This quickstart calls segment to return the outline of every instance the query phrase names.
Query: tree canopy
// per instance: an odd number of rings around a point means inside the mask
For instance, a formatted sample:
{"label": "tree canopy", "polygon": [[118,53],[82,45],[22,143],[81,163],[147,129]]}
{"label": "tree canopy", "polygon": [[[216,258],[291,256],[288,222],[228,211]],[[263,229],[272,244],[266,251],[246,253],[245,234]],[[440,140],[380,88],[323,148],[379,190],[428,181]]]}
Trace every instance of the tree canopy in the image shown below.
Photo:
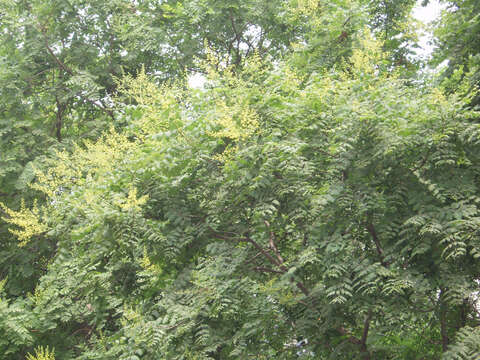
{"label": "tree canopy", "polygon": [[[103,359],[477,359],[480,355],[480,236],[480,132],[476,78],[474,37],[479,35],[476,1],[457,2],[453,11],[446,11],[436,25],[436,60],[451,59],[445,72],[431,78],[422,73],[423,65],[413,57],[416,33],[411,14],[414,1],[312,0],[237,1],[192,0],[178,1],[18,1],[1,1],[0,140],[0,352],[6,360]],[[466,52],[457,52],[447,30],[463,25],[468,14],[470,20],[457,40]],[[187,78],[201,73],[204,85],[192,89]]]}

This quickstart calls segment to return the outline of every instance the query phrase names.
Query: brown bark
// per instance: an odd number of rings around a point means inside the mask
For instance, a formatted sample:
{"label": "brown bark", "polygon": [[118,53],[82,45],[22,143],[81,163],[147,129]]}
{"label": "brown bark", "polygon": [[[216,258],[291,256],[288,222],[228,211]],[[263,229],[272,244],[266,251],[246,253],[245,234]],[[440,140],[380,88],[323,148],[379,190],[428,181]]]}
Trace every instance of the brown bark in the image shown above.
{"label": "brown bark", "polygon": [[65,110],[66,106],[66,105],[61,103],[58,98],[58,96],[56,96],[56,103],[57,109],[56,114],[55,131],[55,135],[56,137],[58,142],[62,142],[62,137],[61,132],[63,124],[63,114]]}
{"label": "brown bark", "polygon": [[365,320],[364,327],[362,334],[361,343],[360,348],[361,346],[361,352],[364,352],[363,356],[365,360],[370,360],[370,353],[367,348],[366,341],[367,341],[370,324],[372,317],[372,310],[370,309]]}
{"label": "brown bark", "polygon": [[381,246],[376,230],[372,222],[369,222],[366,227],[372,238],[375,244],[376,250],[379,256],[381,264],[385,267],[389,267],[390,264],[386,261],[385,262],[385,257],[383,249]]}
{"label": "brown bark", "polygon": [[443,352],[447,351],[449,342],[448,334],[447,329],[447,322],[446,318],[447,312],[447,306],[445,302],[444,301],[444,297],[445,289],[441,288],[440,291],[439,299],[440,303],[440,315],[439,313],[441,332],[441,336],[442,350]]}

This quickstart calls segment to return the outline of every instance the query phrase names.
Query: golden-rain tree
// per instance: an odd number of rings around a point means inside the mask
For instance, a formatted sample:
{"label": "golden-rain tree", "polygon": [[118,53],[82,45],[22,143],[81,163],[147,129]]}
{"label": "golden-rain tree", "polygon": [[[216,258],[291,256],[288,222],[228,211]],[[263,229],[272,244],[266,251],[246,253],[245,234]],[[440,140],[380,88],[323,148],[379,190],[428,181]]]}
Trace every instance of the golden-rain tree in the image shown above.
{"label": "golden-rain tree", "polygon": [[[159,85],[148,67],[115,80],[116,95],[108,101],[114,110],[114,122],[95,139],[79,139],[32,164],[24,178],[24,204],[3,202],[1,216],[12,233],[7,236],[19,254],[30,254],[22,264],[9,265],[33,280],[26,287],[17,287],[19,277],[1,269],[0,348],[6,359],[53,357],[64,359],[290,359],[299,357],[321,359],[477,358],[478,328],[477,296],[479,276],[478,205],[479,114],[468,105],[468,84],[458,86],[462,93],[449,93],[427,81],[407,79],[404,69],[394,67],[377,34],[364,27],[360,12],[349,20],[349,15],[362,4],[350,1],[335,1],[319,8],[311,1],[287,1],[278,18],[303,31],[325,27],[332,32],[322,40],[312,32],[297,41],[292,53],[283,59],[267,57],[259,51],[241,55],[243,63],[234,65],[211,44],[204,89],[193,90],[181,81]],[[164,8],[167,17],[183,11],[208,17],[213,14],[178,4]],[[5,258],[12,260],[13,246]],[[323,52],[330,43],[332,53]]]}

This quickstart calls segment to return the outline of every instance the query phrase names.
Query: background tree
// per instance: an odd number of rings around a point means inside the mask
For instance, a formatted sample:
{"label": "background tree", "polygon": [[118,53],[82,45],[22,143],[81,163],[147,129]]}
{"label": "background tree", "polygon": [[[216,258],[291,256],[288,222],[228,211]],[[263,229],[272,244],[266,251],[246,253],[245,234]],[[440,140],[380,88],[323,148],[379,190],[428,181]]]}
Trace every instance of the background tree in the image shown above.
{"label": "background tree", "polygon": [[[449,91],[455,91],[460,80],[465,76],[469,79],[471,88],[469,92],[480,84],[480,74],[479,70],[480,62],[480,41],[478,37],[480,30],[480,23],[479,19],[480,9],[480,4],[476,1],[463,0],[454,2],[444,1],[445,9],[437,23],[434,32],[436,49],[434,53],[434,63],[439,64],[446,61],[447,65],[444,73],[444,77],[452,80],[445,82]],[[480,99],[477,95],[471,105],[479,105]]]}
{"label": "background tree", "polygon": [[[59,359],[290,359],[298,357],[321,359],[477,358],[479,338],[478,289],[479,274],[478,207],[479,138],[478,115],[469,102],[475,95],[465,77],[449,90],[424,80],[423,86],[412,87],[408,72],[394,61],[396,36],[406,29],[377,14],[376,3],[337,1],[326,4],[309,1],[284,1],[269,9],[263,2],[221,3],[210,2],[66,3],[63,10],[54,2],[5,3],[3,60],[22,77],[38,60],[47,69],[26,93],[12,71],[4,71],[5,90],[5,124],[3,148],[13,156],[3,175],[2,217],[2,259],[0,291],[0,351],[6,359],[52,357],[51,348]],[[195,91],[180,81],[164,81],[185,76],[185,62],[206,75],[205,88]],[[62,101],[67,104],[61,115],[60,140],[55,127]],[[378,40],[382,26],[392,27],[394,35]],[[78,39],[85,58],[74,55],[73,39]],[[407,15],[410,1],[396,7],[399,17]],[[19,148],[30,141],[36,145],[21,153]],[[105,52],[113,33],[112,53]],[[78,28],[83,20],[92,28]],[[119,65],[110,74],[108,64]],[[54,20],[71,19],[60,25]]]}
{"label": "background tree", "polygon": [[[109,126],[125,126],[115,116],[113,98],[117,86],[114,78],[138,73],[142,68],[160,81],[184,79],[188,71],[196,71],[200,59],[205,57],[206,44],[217,53],[217,58],[240,66],[244,57],[257,51],[264,55],[269,51],[277,55],[286,50],[293,32],[276,19],[275,5],[279,10],[283,5],[279,2],[228,2],[219,7],[213,2],[165,2],[149,1],[138,3],[123,0],[110,2],[100,1],[3,1],[0,7],[2,39],[0,50],[2,64],[0,72],[0,137],[0,201],[19,209],[21,197],[29,198],[33,195],[27,186],[34,178],[34,167],[42,169],[46,158],[58,150],[70,148],[74,142],[97,139]],[[43,266],[31,266],[52,250],[52,244],[29,250],[19,249],[4,227],[0,227],[0,232],[5,240],[2,244],[2,275],[11,278],[6,288],[15,295],[33,290],[36,279],[34,272],[41,274]]]}

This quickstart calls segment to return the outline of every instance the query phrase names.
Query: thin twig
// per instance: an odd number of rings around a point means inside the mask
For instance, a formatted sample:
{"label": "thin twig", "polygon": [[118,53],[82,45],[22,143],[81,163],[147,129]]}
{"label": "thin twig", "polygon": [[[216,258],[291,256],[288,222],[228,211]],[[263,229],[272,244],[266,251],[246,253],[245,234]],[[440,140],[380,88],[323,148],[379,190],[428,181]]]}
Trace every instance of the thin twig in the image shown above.
{"label": "thin twig", "polygon": [[253,270],[261,272],[268,272],[272,273],[283,274],[284,272],[276,270],[270,268],[262,267],[254,267]]}

